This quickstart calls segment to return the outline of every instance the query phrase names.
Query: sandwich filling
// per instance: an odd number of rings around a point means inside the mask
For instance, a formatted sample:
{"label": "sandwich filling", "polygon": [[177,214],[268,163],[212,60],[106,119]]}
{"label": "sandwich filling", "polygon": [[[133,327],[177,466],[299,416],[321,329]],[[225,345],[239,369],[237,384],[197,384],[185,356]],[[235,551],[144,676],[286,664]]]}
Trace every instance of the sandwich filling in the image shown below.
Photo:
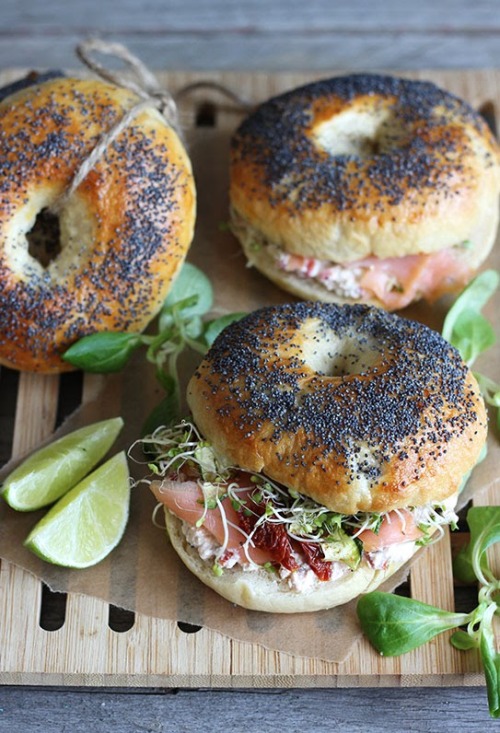
{"label": "sandwich filling", "polygon": [[337,263],[288,252],[278,245],[267,240],[265,236],[233,212],[231,227],[243,244],[250,264],[257,264],[264,259],[271,266],[284,274],[311,282],[340,298],[356,301],[376,297],[386,308],[400,309],[421,298],[432,302],[448,292],[452,292],[464,286],[472,277],[472,270],[466,255],[471,244],[467,242],[429,254],[418,254],[383,259],[373,256],[347,263]]}
{"label": "sandwich filling", "polygon": [[159,503],[181,520],[185,540],[212,568],[216,575],[236,571],[266,571],[273,574],[291,590],[302,592],[314,588],[318,583],[334,581],[364,564],[376,570],[383,570],[393,563],[402,563],[413,554],[417,546],[427,544],[442,535],[446,524],[455,527],[458,518],[453,509],[456,502],[456,494],[442,503],[393,510],[388,512],[347,515],[332,511],[297,491],[288,489],[262,475],[243,471],[226,463],[201,436],[193,424],[184,422],[172,428],[161,428],[145,441],[148,449],[155,453],[154,463],[148,464],[157,478],[151,481],[150,487]]}

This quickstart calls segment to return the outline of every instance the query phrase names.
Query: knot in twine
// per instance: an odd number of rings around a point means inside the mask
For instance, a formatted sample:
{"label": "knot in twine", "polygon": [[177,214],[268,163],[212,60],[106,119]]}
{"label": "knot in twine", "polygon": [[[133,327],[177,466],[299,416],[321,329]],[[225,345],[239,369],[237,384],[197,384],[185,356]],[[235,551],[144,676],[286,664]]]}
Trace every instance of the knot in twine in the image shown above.
{"label": "knot in twine", "polygon": [[[169,92],[161,88],[155,75],[134,55],[123,44],[107,42],[99,39],[89,39],[77,45],[76,52],[81,61],[99,77],[117,86],[128,89],[139,97],[139,101],[126,111],[114,125],[102,135],[96,145],[78,167],[68,187],[50,208],[57,215],[74,192],[104,154],[109,146],[140,112],[151,107],[158,109],[169,126],[181,137],[177,106],[173,97]],[[120,71],[114,71],[106,67],[90,56],[94,52],[115,57],[124,62],[129,74]]]}

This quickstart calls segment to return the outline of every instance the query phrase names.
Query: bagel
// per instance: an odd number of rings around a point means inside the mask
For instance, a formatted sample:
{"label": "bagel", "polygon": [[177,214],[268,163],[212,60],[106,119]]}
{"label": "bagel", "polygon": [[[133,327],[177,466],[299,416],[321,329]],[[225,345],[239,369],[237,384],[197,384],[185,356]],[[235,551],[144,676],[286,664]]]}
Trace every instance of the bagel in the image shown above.
{"label": "bagel", "polygon": [[[66,191],[79,167],[103,136],[139,99],[130,91],[99,81],[60,77],[36,83],[12,94],[0,102],[0,187],[0,311],[2,315],[2,338],[0,342],[0,364],[21,370],[54,373],[73,368],[60,357],[69,346],[84,335],[98,331],[141,331],[158,311],[183,262],[192,239],[195,215],[195,190],[190,162],[181,140],[156,109],[144,109],[112,143],[55,217],[50,211]],[[41,237],[50,240],[46,244],[34,235],[44,225]]]}
{"label": "bagel", "polygon": [[339,605],[380,584],[400,567],[442,526],[457,520],[453,511],[462,482],[476,463],[486,440],[487,421],[484,403],[474,376],[453,347],[428,327],[372,307],[303,302],[291,305],[264,307],[221,332],[188,384],[187,399],[194,423],[185,423],[152,438],[161,449],[159,474],[164,477],[151,485],[155,496],[165,506],[167,530],[174,548],[193,573],[228,600],[254,610],[285,612],[312,611]]}
{"label": "bagel", "polygon": [[342,303],[363,302],[395,311],[423,297],[429,301],[465,286],[491,250],[497,232],[500,184],[500,149],[483,119],[466,102],[428,82],[364,74],[339,77],[312,83],[273,98],[259,106],[237,129],[231,141],[230,186],[230,223],[250,263],[278,285],[302,298]]}

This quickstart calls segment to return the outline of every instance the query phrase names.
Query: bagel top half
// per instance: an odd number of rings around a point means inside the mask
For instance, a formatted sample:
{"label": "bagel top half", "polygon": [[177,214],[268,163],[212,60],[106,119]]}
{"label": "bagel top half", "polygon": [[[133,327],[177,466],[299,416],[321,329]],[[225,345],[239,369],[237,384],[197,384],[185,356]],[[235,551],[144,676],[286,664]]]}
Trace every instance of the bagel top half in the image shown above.
{"label": "bagel top half", "polygon": [[[432,253],[467,243],[464,257],[473,270],[485,259],[493,244],[497,230],[500,183],[500,149],[483,119],[465,102],[431,83],[369,74],[359,74],[317,81],[273,98],[259,106],[239,127],[232,138],[230,195],[234,228],[249,255],[252,241],[276,245],[288,253],[343,264],[369,257],[387,258]],[[263,271],[274,269],[257,253],[250,256]]]}
{"label": "bagel top half", "polygon": [[30,241],[30,233],[66,191],[81,164],[100,140],[138,100],[132,92],[101,81],[60,77],[32,85],[6,97],[0,104],[0,310],[2,317],[2,338],[0,344],[0,364],[23,370],[55,372],[69,368],[60,355],[81,336],[96,331],[141,331],[158,311],[186,255],[193,233],[195,214],[195,190],[190,161],[180,138],[155,108],[145,109],[110,143],[101,157],[57,215],[59,234],[46,246],[45,261]]}
{"label": "bagel top half", "polygon": [[425,326],[363,305],[345,306],[304,302],[296,304],[264,308],[223,330],[188,384],[188,402],[198,428],[228,464],[265,475],[342,514],[396,509],[444,500],[457,491],[465,475],[475,465],[486,438],[487,422],[484,403],[475,379],[457,352],[438,334]]}

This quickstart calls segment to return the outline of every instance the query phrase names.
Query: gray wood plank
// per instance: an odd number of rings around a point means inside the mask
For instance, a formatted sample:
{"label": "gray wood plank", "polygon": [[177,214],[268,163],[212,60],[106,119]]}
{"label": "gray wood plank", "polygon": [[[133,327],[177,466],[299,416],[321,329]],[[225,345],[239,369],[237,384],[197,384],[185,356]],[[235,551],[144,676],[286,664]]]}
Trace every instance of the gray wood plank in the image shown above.
{"label": "gray wood plank", "polygon": [[375,3],[371,0],[351,0],[348,4],[327,0],[289,0],[285,3],[254,0],[244,3],[231,0],[148,0],[144,3],[126,0],[105,3],[95,0],[79,3],[60,0],[3,0],[0,34],[0,66],[43,68],[74,65],[74,45],[83,38],[95,34],[125,43],[152,68],[187,69],[312,70],[394,68],[477,68],[497,65],[500,54],[500,17],[498,0],[481,0],[471,3],[467,0],[422,0],[412,3],[396,0]]}
{"label": "gray wood plank", "polygon": [[45,733],[49,731],[84,733],[94,730],[100,733],[136,733],[144,731],[152,733],[191,733],[230,730],[235,733],[253,731],[263,733],[284,729],[288,733],[356,732],[385,733],[456,733],[457,729],[471,733],[485,733],[493,722],[488,715],[485,691],[481,688],[400,688],[309,690],[259,690],[255,691],[227,690],[181,690],[176,693],[168,690],[82,691],[52,689],[0,687],[0,732]]}
{"label": "gray wood plank", "polygon": [[[294,33],[276,34],[253,33],[241,35],[228,33],[198,34],[119,34],[103,37],[124,43],[152,69],[191,70],[318,71],[345,70],[452,68],[484,68],[497,66],[500,58],[500,32],[491,31],[475,35],[466,33],[422,34],[383,32],[375,34],[349,33],[317,33],[311,36]],[[0,38],[0,67],[37,68],[78,67],[73,47],[87,35],[70,34],[47,36],[30,35]]]}
{"label": "gray wood plank", "polygon": [[347,3],[328,0],[288,0],[284,2],[274,2],[267,0],[250,0],[243,2],[228,0],[150,0],[140,3],[130,0],[103,3],[99,0],[87,0],[81,3],[61,0],[46,0],[42,3],[31,0],[2,0],[2,35],[55,33],[64,34],[71,31],[81,33],[95,31],[123,33],[129,31],[156,33],[196,31],[203,33],[229,30],[242,33],[294,31],[304,33],[315,31],[334,33],[346,30],[357,32],[387,30],[404,31],[417,30],[421,31],[438,30],[443,32],[498,29],[500,25],[497,0],[477,0],[472,3],[467,0],[422,0],[411,3],[404,0],[385,0],[379,3],[372,0],[351,0]]}

